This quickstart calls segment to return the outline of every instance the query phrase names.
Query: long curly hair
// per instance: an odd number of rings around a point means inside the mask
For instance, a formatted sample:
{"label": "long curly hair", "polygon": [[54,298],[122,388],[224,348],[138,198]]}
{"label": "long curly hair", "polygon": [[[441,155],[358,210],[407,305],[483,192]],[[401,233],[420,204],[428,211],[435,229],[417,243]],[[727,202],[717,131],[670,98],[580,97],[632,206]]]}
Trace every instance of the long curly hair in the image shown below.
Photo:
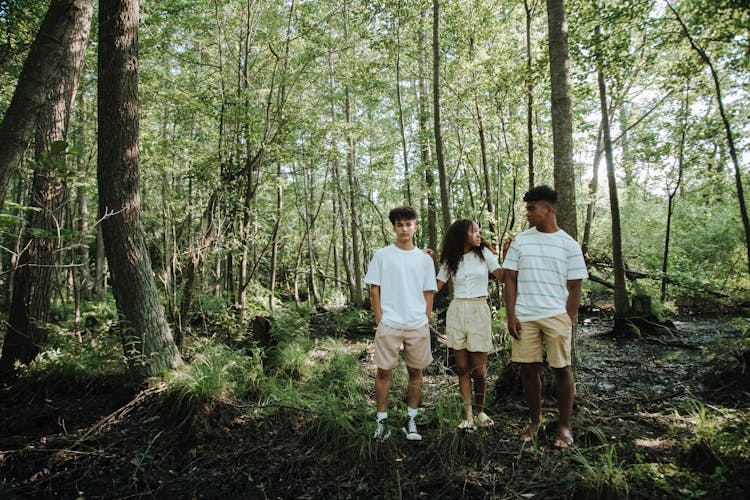
{"label": "long curly hair", "polygon": [[[441,246],[440,259],[440,264],[445,264],[448,270],[449,276],[455,276],[459,265],[464,255],[464,249],[468,242],[468,231],[475,222],[469,219],[462,219],[456,221],[451,225],[446,233]],[[483,240],[479,247],[472,247],[471,251],[475,253],[481,261],[484,261],[483,248],[487,247],[494,252],[493,247]]]}

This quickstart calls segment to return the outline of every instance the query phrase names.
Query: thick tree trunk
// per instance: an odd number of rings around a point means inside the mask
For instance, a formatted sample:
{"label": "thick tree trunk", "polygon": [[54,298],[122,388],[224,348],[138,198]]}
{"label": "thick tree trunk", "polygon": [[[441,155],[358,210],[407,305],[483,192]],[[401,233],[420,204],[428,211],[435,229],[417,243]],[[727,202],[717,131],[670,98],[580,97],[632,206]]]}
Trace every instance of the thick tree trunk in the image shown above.
{"label": "thick tree trunk", "polygon": [[[90,12],[92,5],[92,0],[52,0],[38,33],[25,62],[11,102],[0,125],[0,204],[4,201],[11,178],[17,170],[35,127],[36,117],[48,100],[50,90],[56,86],[60,76],[70,72],[63,64],[70,58],[66,55],[75,39],[80,39],[80,26],[76,20]],[[79,50],[86,50],[84,45]]]}
{"label": "thick tree trunk", "polygon": [[449,188],[444,155],[443,146],[441,119],[440,86],[440,42],[439,35],[440,17],[439,0],[433,0],[433,41],[432,45],[433,51],[433,112],[435,145],[435,149],[438,171],[443,231],[445,233],[451,224]]}
{"label": "thick tree trunk", "polygon": [[61,236],[63,216],[68,196],[67,186],[62,176],[66,164],[65,154],[68,124],[85,54],[93,10],[93,0],[72,3],[62,19],[66,22],[64,45],[60,47],[59,73],[52,83],[48,99],[37,117],[35,140],[35,166],[30,205],[36,209],[29,212],[28,230],[24,239],[23,248],[15,278],[13,295],[0,365],[0,374],[12,373],[15,360],[28,364],[44,347],[47,340],[47,328],[45,324],[49,320],[50,301],[54,275],[63,243]]}
{"label": "thick tree trunk", "polygon": [[547,0],[551,86],[551,111],[553,134],[554,164],[554,180],[555,188],[558,192],[558,202],[556,212],[559,226],[574,238],[577,238],[577,221],[575,187],[575,176],[573,161],[571,98],[569,80],[568,29],[565,14],[564,0]]}
{"label": "thick tree trunk", "polygon": [[103,234],[111,275],[113,292],[120,316],[120,325],[125,351],[133,375],[138,381],[179,365],[182,361],[164,314],[154,279],[142,221],[140,194],[138,101],[138,19],[139,5],[137,0],[101,0],[99,4],[99,49],[98,124],[99,130],[97,175],[99,192],[99,214],[102,219]]}

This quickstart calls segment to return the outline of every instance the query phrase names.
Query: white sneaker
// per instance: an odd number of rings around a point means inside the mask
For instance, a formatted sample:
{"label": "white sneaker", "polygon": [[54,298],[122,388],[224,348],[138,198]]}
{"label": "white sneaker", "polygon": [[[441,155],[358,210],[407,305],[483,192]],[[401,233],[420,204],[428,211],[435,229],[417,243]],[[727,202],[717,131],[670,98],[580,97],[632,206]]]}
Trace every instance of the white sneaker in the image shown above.
{"label": "white sneaker", "polygon": [[484,412],[482,412],[477,415],[476,419],[478,422],[479,426],[484,427],[489,427],[493,425],[494,425],[494,421]]}
{"label": "white sneaker", "polygon": [[373,435],[373,440],[381,440],[381,441],[386,439],[390,436],[391,432],[387,422],[387,417],[378,421],[377,422],[376,428]]}
{"label": "white sneaker", "polygon": [[469,420],[463,420],[457,427],[458,429],[471,430],[476,430],[476,425],[472,422],[467,421]]}
{"label": "white sneaker", "polygon": [[422,440],[422,436],[419,434],[415,420],[413,417],[407,417],[405,424],[402,430],[406,436],[407,440],[418,441]]}

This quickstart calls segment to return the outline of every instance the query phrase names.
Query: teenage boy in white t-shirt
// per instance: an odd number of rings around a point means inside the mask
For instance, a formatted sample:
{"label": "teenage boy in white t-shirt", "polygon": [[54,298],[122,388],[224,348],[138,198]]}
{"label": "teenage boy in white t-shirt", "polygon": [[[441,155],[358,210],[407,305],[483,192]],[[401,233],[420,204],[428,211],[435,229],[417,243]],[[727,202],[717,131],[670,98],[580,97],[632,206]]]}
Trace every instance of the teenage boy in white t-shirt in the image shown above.
{"label": "teenage boy in white t-shirt", "polygon": [[389,215],[396,237],[396,242],[377,251],[369,264],[365,282],[371,286],[371,302],[376,325],[374,361],[377,367],[375,386],[377,407],[375,439],[386,439],[390,433],[387,421],[388,395],[392,370],[398,363],[398,352],[402,344],[409,378],[407,394],[407,419],[402,429],[408,440],[422,440],[416,425],[422,382],[422,370],[432,362],[429,325],[434,293],[437,287],[432,257],[413,245],[413,237],[417,230],[417,213],[411,206],[391,209]]}
{"label": "teenage boy in white t-shirt", "polygon": [[528,441],[534,440],[542,427],[540,366],[543,360],[542,339],[546,348],[547,362],[553,369],[556,379],[559,420],[554,447],[563,449],[573,445],[571,418],[574,395],[574,380],[571,364],[572,327],[580,303],[583,279],[588,277],[586,265],[579,245],[571,236],[557,226],[555,212],[557,193],[549,186],[537,186],[527,192],[523,199],[526,203],[526,216],[531,228],[519,234],[511,244],[503,265],[505,272],[505,297],[508,329],[512,337],[512,361],[520,364],[522,381],[529,407],[530,425],[522,432],[521,439]]}

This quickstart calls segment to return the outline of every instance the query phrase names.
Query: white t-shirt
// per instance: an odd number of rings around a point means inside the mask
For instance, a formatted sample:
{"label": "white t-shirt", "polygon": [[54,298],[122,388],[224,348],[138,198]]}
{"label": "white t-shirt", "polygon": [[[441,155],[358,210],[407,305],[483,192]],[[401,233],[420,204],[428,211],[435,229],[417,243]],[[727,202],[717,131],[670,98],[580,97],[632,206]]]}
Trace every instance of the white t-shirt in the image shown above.
{"label": "white t-shirt", "polygon": [[377,251],[370,262],[365,279],[366,284],[380,286],[380,298],[382,314],[382,322],[390,327],[407,330],[417,329],[427,323],[426,306],[423,291],[437,291],[433,259],[421,249],[403,250],[392,244]]}
{"label": "white t-shirt", "polygon": [[515,313],[521,322],[532,321],[553,317],[565,313],[568,294],[567,280],[585,279],[589,276],[579,243],[562,230],[552,233],[541,233],[534,227],[518,235],[511,244],[503,264],[504,269],[518,271]]}
{"label": "white t-shirt", "polygon": [[[479,256],[474,251],[464,254],[458,265],[456,273],[454,277],[454,298],[470,298],[488,296],[488,282],[489,274],[501,267],[496,258],[492,252],[486,247],[482,247],[482,253],[484,260],[480,260]],[[437,279],[443,282],[447,282],[449,278],[449,272],[446,264],[442,264]]]}

